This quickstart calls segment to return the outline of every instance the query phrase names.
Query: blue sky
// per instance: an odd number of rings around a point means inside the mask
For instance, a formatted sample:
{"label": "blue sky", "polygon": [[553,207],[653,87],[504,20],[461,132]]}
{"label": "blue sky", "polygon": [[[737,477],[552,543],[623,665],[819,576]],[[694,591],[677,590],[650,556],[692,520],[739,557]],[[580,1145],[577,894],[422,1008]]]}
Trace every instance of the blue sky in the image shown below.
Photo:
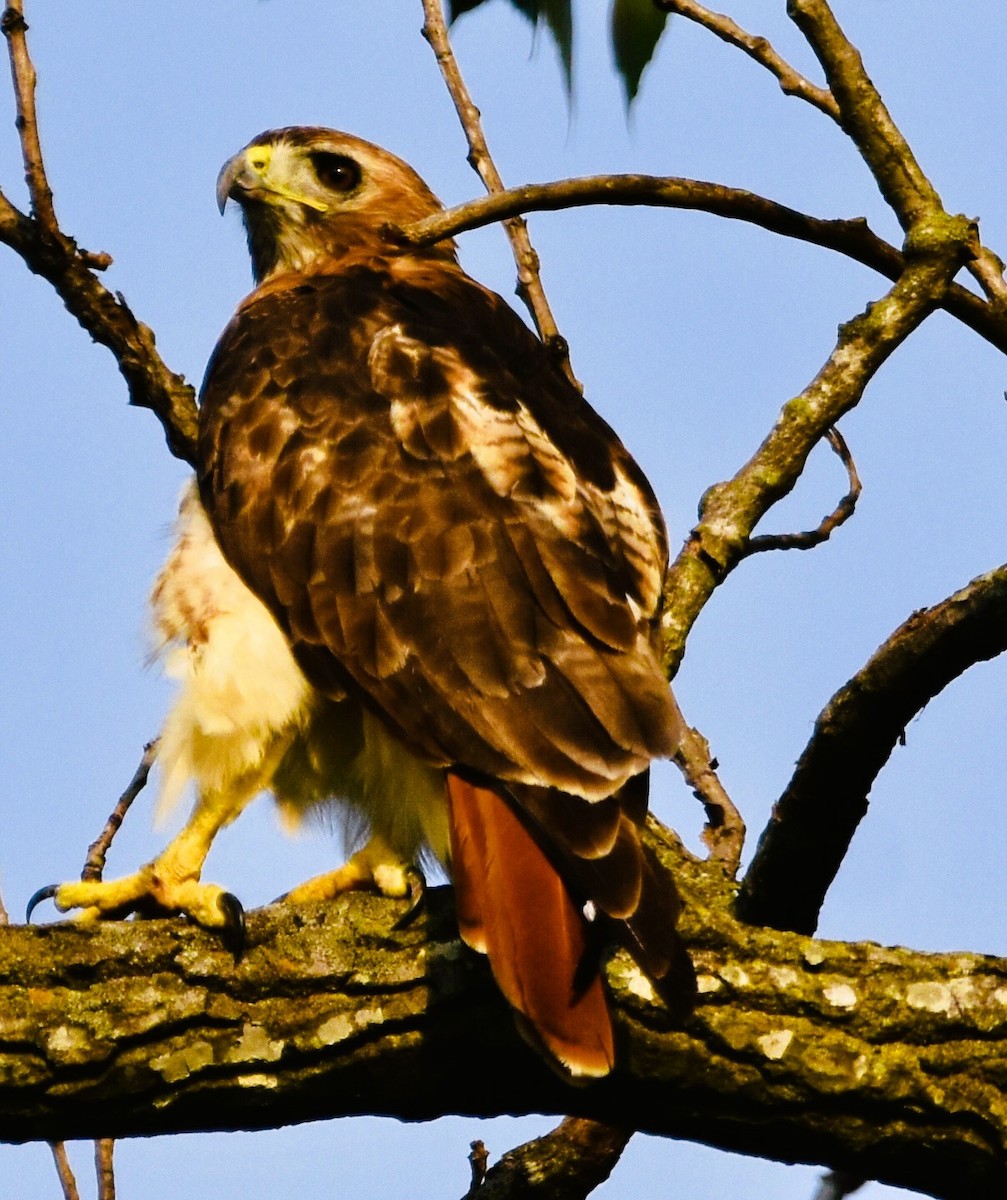
{"label": "blue sky", "polygon": [[[291,123],[331,124],[383,144],[409,160],[448,204],[481,191],[421,27],[419,0],[374,4],[312,0],[218,0],[198,7],[91,0],[85,16],[35,0],[28,9],[45,148],[62,224],[82,245],[114,255],[107,281],[155,331],[166,362],[197,383],[217,335],[251,282],[237,214],[217,215],[212,190],[219,165],[259,130]],[[110,354],[90,343],[47,288],[6,250],[0,253],[0,380],[7,424],[0,448],[0,605],[5,625],[0,751],[5,762],[0,887],[13,914],[38,885],[71,876],[165,711],[168,689],[145,665],[144,605],[185,475],[150,413],[131,409]],[[756,835],[827,699],[912,610],[937,601],[1005,558],[1006,372],[998,353],[939,313],[883,371],[842,426],[866,486],[856,518],[813,554],[762,555],[743,564],[707,606],[693,634],[677,688],[685,715],[710,738],[726,784]],[[655,483],[677,546],[706,487],[734,472],[831,350],[837,325],[886,289],[878,276],[825,252],[694,213],[592,209],[531,219],[547,289],[589,399],[619,431]],[[868,216],[880,234],[899,236],[864,167],[838,129],[806,105],[783,96],[766,72],[685,21],[674,22],[628,126],[607,56],[601,3],[581,3],[575,107],[568,113],[553,52],[499,1],[460,21],[455,44],[504,179],[515,184],[612,170],[684,175],[740,185],[822,216]],[[823,912],[823,935],[1007,954],[1007,923],[995,880],[1003,873],[1002,721],[1007,675],[1000,662],[974,669],[917,717],[873,792],[871,810]],[[458,1119],[422,1126],[361,1119],[261,1134],[154,1139],[119,1144],[119,1191],[124,1200],[159,1198],[183,1172],[189,1200],[269,1195],[439,1198],[466,1190],[468,1141],[480,1136],[495,1155],[550,1126],[546,1118],[484,1123]],[[1002,0],[976,0],[952,21],[940,0],[915,0],[911,23],[902,4],[839,0],[834,6],[947,206],[981,218],[986,243],[1007,255],[1001,79],[1007,39]],[[638,1137],[600,1196],[671,1194],[694,1200],[742,1194],[755,1200],[810,1200],[817,1172]],[[286,841],[264,801],[221,837],[207,871],[255,906],[334,862],[339,848],[324,834]],[[813,456],[806,478],[761,530],[812,527],[845,488],[839,464],[824,449]],[[0,1194],[31,1200],[57,1194],[46,1147],[0,1147]],[[815,64],[777,2],[733,0],[729,11],[811,73]],[[500,231],[466,234],[461,253],[470,272],[509,297],[515,272]],[[151,830],[151,796],[143,797],[116,843],[109,869],[119,874],[154,854],[166,835]],[[695,846],[702,814],[670,768],[658,773],[654,807]],[[0,185],[16,204],[24,202],[11,99],[0,85]],[[87,1196],[90,1147],[72,1147]],[[871,1184],[864,1200],[907,1194]]]}

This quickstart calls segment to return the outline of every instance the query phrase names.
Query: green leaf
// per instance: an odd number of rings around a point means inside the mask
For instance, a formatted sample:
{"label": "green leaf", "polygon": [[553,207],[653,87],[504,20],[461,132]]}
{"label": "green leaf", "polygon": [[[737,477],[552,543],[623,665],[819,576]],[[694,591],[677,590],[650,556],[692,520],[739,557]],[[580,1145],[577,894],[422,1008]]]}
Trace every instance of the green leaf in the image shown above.
{"label": "green leaf", "polygon": [[[512,7],[522,15],[537,29],[540,24],[544,24],[555,42],[562,66],[567,95],[571,95],[572,87],[573,21],[572,12],[572,0],[508,0]],[[471,11],[483,4],[486,0],[449,0],[448,11],[451,23],[464,13]]]}
{"label": "green leaf", "polygon": [[[536,24],[543,20],[549,30],[556,44],[563,70],[565,84],[568,97],[572,94],[573,64],[573,31],[572,0],[536,0]],[[516,5],[527,0],[512,0]]]}
{"label": "green leaf", "polygon": [[643,73],[653,57],[667,22],[668,13],[658,10],[653,0],[613,0],[611,11],[611,35],[616,67],[622,81],[626,97],[627,109],[631,107],[638,93]]}
{"label": "green leaf", "polygon": [[453,23],[459,16],[480,6],[486,0],[448,0],[448,19],[449,23]]}

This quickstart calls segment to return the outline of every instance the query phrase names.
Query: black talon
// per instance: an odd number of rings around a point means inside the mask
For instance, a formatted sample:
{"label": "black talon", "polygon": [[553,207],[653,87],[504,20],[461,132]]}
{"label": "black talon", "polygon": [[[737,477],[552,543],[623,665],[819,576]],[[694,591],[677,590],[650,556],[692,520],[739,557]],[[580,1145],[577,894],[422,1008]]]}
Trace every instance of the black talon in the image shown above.
{"label": "black talon", "polygon": [[426,888],[426,881],[422,872],[416,866],[410,866],[407,871],[407,877],[409,885],[409,904],[406,910],[395,922],[393,928],[397,930],[406,928],[413,922],[423,909],[425,900]]}
{"label": "black talon", "polygon": [[226,948],[231,951],[236,962],[240,961],[246,947],[246,926],[243,906],[236,896],[228,892],[223,892],[218,899],[218,905],[226,919],[222,929],[222,940]]}
{"label": "black talon", "polygon": [[59,888],[59,884],[51,884],[38,889],[30,898],[27,905],[25,920],[26,924],[30,924],[34,909],[42,902],[46,900],[55,898]]}

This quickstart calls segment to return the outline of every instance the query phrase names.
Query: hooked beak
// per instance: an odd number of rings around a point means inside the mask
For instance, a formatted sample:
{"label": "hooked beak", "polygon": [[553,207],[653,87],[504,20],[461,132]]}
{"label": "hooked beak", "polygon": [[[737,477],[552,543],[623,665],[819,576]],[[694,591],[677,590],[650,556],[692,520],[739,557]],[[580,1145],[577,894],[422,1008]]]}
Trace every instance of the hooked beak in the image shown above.
{"label": "hooked beak", "polygon": [[329,205],[319,198],[294,190],[281,182],[272,166],[273,162],[273,149],[267,145],[254,145],[245,148],[226,162],[218,175],[216,193],[218,206],[222,214],[229,198],[241,203],[254,200],[275,204],[278,200],[289,200],[320,213],[328,212]]}
{"label": "hooked beak", "polygon": [[231,198],[238,199],[238,195],[248,190],[254,182],[247,177],[250,173],[244,149],[227,161],[218,174],[216,188],[216,195],[219,211],[223,214],[227,200]]}

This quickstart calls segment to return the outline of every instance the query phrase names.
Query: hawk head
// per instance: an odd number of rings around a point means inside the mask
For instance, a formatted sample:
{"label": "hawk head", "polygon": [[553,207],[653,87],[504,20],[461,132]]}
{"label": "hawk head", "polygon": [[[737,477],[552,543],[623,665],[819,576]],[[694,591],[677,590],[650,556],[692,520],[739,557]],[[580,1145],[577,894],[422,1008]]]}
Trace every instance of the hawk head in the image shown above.
{"label": "hawk head", "polygon": [[[410,223],[442,209],[441,203],[411,167],[384,149],[349,134],[322,128],[294,126],[262,133],[225,164],[218,177],[217,198],[222,211],[229,197],[242,207],[256,283],[282,271],[314,271],[355,251],[386,253],[396,248],[385,227]],[[442,258],[454,259],[453,243],[446,241],[426,252]]]}

